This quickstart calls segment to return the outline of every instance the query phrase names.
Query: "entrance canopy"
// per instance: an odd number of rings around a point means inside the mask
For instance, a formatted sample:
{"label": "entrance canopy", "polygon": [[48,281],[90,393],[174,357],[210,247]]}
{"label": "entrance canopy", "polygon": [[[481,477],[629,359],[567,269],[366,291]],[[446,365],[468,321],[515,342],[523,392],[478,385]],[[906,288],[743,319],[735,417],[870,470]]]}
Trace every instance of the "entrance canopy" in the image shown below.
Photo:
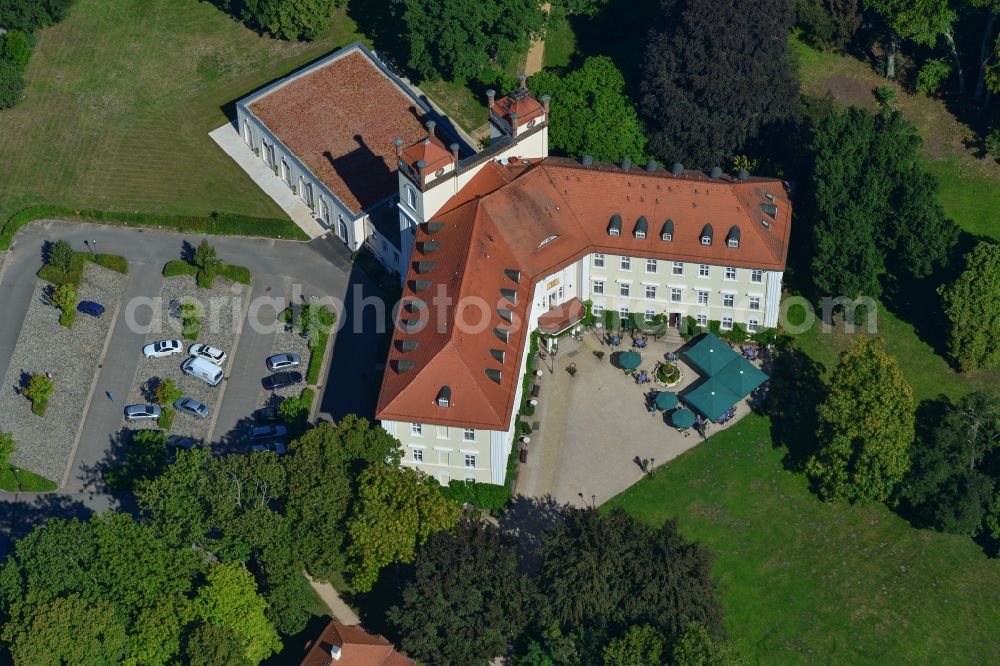
{"label": "entrance canopy", "polygon": [[712,376],[732,362],[741,357],[713,333],[708,332],[684,352],[685,357],[705,375]]}
{"label": "entrance canopy", "polygon": [[583,302],[578,298],[573,298],[541,314],[538,320],[538,328],[542,333],[551,334],[558,334],[582,320],[586,313],[586,308]]}

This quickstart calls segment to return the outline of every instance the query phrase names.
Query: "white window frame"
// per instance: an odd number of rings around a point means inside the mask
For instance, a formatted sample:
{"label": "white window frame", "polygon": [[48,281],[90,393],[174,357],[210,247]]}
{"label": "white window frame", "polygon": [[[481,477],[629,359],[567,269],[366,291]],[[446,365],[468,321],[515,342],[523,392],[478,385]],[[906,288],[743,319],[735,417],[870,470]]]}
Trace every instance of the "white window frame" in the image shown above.
{"label": "white window frame", "polygon": [[727,281],[735,281],[737,278],[737,269],[734,267],[725,267],[724,279]]}
{"label": "white window frame", "polygon": [[754,311],[761,311],[761,296],[749,296],[748,301],[748,309]]}
{"label": "white window frame", "polygon": [[644,285],[644,293],[646,299],[651,300],[656,299],[656,292],[657,288],[656,285]]}
{"label": "white window frame", "polygon": [[661,240],[669,242],[672,241],[672,234],[669,232],[663,232],[661,235]]}
{"label": "white window frame", "polygon": [[602,253],[593,253],[592,258],[592,266],[596,268],[605,268],[605,255]]}
{"label": "white window frame", "polygon": [[422,427],[422,423],[410,423],[410,432],[411,436],[418,437],[423,437]]}
{"label": "white window frame", "polygon": [[639,230],[635,231],[635,238],[638,239],[645,239],[646,237],[646,232],[644,231]]}
{"label": "white window frame", "polygon": [[723,307],[727,308],[731,308],[735,307],[735,294],[731,293],[723,293]]}
{"label": "white window frame", "polygon": [[622,297],[630,297],[630,282],[619,282],[619,295]]}
{"label": "white window frame", "polygon": [[592,281],[592,294],[597,295],[604,295],[605,293],[604,289],[605,281],[603,280],[596,280],[596,279]]}
{"label": "white window frame", "polygon": [[609,236],[615,237],[619,237],[620,235],[620,229],[616,227],[613,227],[609,228]]}
{"label": "white window frame", "polygon": [[674,261],[672,264],[672,275],[677,276],[683,276],[684,272],[684,262]]}
{"label": "white window frame", "polygon": [[475,428],[463,428],[463,442],[475,442]]}
{"label": "white window frame", "polygon": [[410,184],[404,185],[404,189],[406,196],[406,200],[407,204],[412,210],[416,211],[416,191]]}
{"label": "white window frame", "polygon": [[708,320],[707,315],[703,314],[696,314],[696,324],[700,327],[705,328],[708,324]]}
{"label": "white window frame", "polygon": [[755,318],[749,318],[747,324],[747,331],[750,333],[756,333],[758,330],[759,320]]}
{"label": "white window frame", "polygon": [[738,248],[739,246],[739,240],[735,238],[729,238],[728,241],[728,247],[731,248]]}
{"label": "white window frame", "polygon": [[648,274],[656,274],[658,271],[658,261],[655,259],[648,259],[647,257],[645,272]]}
{"label": "white window frame", "polygon": [[418,463],[423,463],[424,461],[423,455],[424,453],[423,449],[419,448],[412,448],[411,451],[411,457],[413,462]]}
{"label": "white window frame", "polygon": [[476,454],[468,453],[464,453],[464,464],[465,468],[476,469]]}
{"label": "white window frame", "polygon": [[683,303],[683,288],[673,287],[672,286],[671,291],[670,302],[675,303]]}
{"label": "white window frame", "polygon": [[751,269],[751,275],[750,282],[752,283],[761,284],[763,281],[763,270],[759,269]]}
{"label": "white window frame", "polygon": [[620,270],[625,271],[631,271],[631,256],[620,256]]}
{"label": "white window frame", "polygon": [[698,278],[710,278],[710,265],[706,264],[699,264],[699,271]]}
{"label": "white window frame", "polygon": [[603,304],[597,303],[592,303],[592,314],[597,315],[602,315],[605,309]]}
{"label": "white window frame", "polygon": [[646,307],[644,314],[644,318],[646,322],[652,322],[656,314],[655,308],[650,307]]}
{"label": "white window frame", "polygon": [[705,235],[704,234],[701,238],[701,244],[705,246],[710,246],[712,242],[712,240],[711,236]]}
{"label": "white window frame", "polygon": [[697,303],[700,305],[708,305],[709,301],[709,291],[705,290],[697,290]]}
{"label": "white window frame", "polygon": [[733,316],[724,316],[721,318],[720,329],[723,330],[732,330],[733,326]]}
{"label": "white window frame", "polygon": [[626,319],[631,315],[630,311],[627,305],[619,306],[619,314],[620,318]]}

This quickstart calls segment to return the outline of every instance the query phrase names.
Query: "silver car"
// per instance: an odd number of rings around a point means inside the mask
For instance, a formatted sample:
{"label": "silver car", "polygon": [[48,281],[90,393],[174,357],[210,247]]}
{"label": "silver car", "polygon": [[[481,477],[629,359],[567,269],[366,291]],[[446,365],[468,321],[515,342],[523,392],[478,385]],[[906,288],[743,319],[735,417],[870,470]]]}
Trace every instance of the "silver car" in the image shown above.
{"label": "silver car", "polygon": [[185,396],[176,401],[173,405],[178,412],[186,413],[196,418],[201,419],[206,418],[209,414],[209,408],[204,404],[199,401],[189,397]]}
{"label": "silver car", "polygon": [[149,405],[137,404],[126,406],[124,412],[124,417],[127,422],[132,423],[139,421],[157,420],[161,414],[161,407],[157,405]]}
{"label": "silver car", "polygon": [[301,358],[298,354],[290,353],[285,354],[278,354],[270,356],[266,360],[266,364],[269,371],[274,372],[299,366],[301,362]]}

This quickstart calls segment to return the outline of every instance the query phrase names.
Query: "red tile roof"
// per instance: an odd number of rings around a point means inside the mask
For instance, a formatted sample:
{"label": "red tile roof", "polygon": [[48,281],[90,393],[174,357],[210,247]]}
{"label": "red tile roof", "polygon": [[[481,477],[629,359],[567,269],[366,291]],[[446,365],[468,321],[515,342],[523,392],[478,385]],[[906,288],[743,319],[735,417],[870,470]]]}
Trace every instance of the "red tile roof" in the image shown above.
{"label": "red tile roof", "polygon": [[[344,625],[332,620],[312,645],[300,666],[326,666],[331,663],[340,666],[413,666],[416,662],[395,651],[393,645],[381,635],[368,634],[358,625]],[[339,646],[341,651],[339,660],[332,660],[331,648],[335,646]]]}
{"label": "red tile roof", "polygon": [[506,96],[496,100],[490,108],[490,111],[496,113],[509,122],[511,113],[517,113],[517,126],[544,115],[544,108],[540,102],[524,88],[516,88]]}
{"label": "red tile roof", "polygon": [[453,156],[451,152],[437,136],[428,135],[407,148],[402,152],[401,157],[412,169],[416,170],[418,161],[424,160],[424,173],[429,174],[453,161]]}
{"label": "red tile roof", "polygon": [[[792,209],[781,181],[753,177],[742,183],[728,177],[712,179],[695,171],[680,175],[634,168],[626,172],[611,164],[585,167],[569,159],[549,158],[529,168],[504,167],[492,161],[430,223],[419,228],[403,299],[426,301],[418,316],[403,308],[400,320],[420,319],[420,330],[396,329],[376,413],[380,419],[506,430],[509,426],[520,362],[528,332],[525,324],[535,283],[592,252],[780,271],[785,268]],[[441,387],[449,385],[453,397],[449,407],[439,407],[434,401]],[[632,233],[640,215],[647,219],[647,238],[637,239]],[[621,236],[608,236],[609,221],[616,213],[621,219]],[[661,241],[660,232],[667,218],[673,221],[673,241]],[[726,238],[733,226],[740,231],[739,248],[728,248]],[[712,224],[714,242],[709,246],[700,244],[704,225]],[[506,344],[494,334],[495,328],[510,329]],[[451,302],[437,308],[431,299],[439,293]],[[772,203],[778,212],[772,219],[760,206]],[[486,373],[501,370],[499,383]],[[502,363],[493,350],[504,351]],[[519,274],[517,282],[506,271]]]}
{"label": "red tile roof", "polygon": [[397,161],[393,140],[399,136],[409,141],[425,133],[421,120],[423,112],[411,97],[390,80],[362,50],[358,49],[294,78],[250,103],[248,109],[351,210],[358,214],[398,190]]}

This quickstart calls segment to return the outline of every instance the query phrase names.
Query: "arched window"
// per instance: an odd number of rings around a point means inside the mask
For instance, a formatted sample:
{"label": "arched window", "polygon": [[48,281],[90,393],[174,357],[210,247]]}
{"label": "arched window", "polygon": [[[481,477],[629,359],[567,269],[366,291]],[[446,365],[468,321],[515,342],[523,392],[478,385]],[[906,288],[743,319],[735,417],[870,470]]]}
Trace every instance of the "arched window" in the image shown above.
{"label": "arched window", "polygon": [[411,209],[416,210],[416,193],[413,187],[409,185],[405,185],[405,190],[407,203]]}

